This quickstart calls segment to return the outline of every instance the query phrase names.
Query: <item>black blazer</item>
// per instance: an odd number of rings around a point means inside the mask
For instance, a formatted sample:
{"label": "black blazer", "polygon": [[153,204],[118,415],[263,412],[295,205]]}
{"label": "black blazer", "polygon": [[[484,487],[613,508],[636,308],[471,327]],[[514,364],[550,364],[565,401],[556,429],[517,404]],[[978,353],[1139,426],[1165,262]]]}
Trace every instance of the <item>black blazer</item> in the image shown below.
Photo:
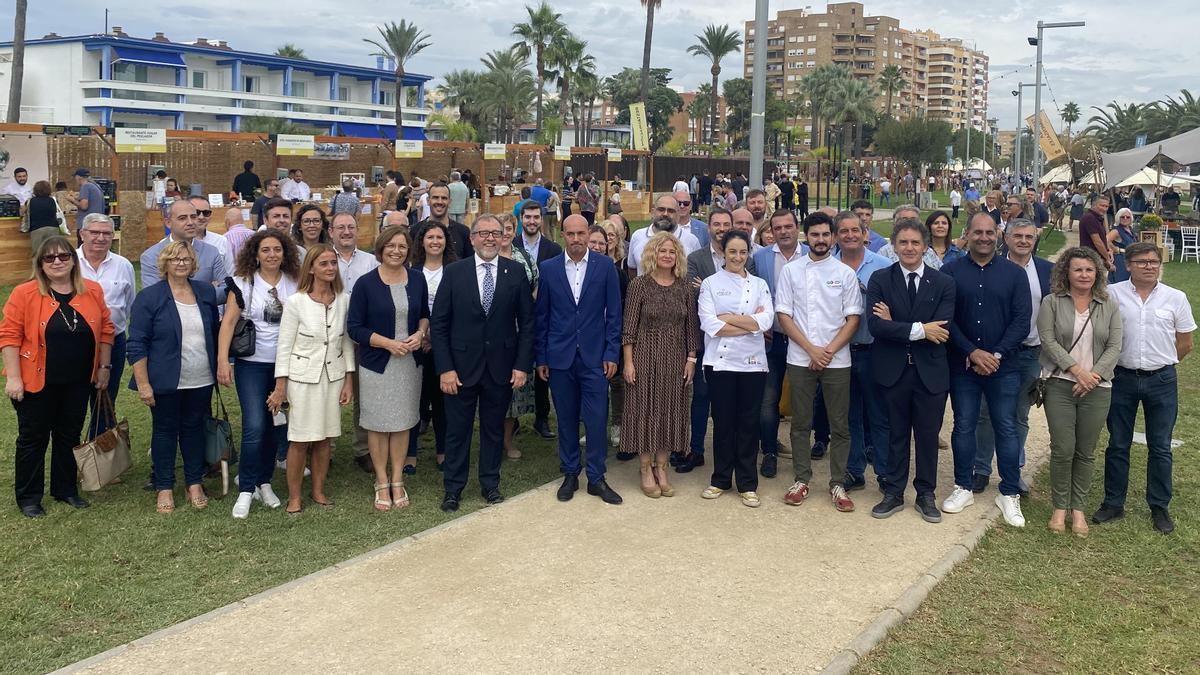
{"label": "black blazer", "polygon": [[[383,283],[377,268],[357,279],[351,294],[347,317],[347,333],[359,346],[358,355],[359,365],[377,373],[383,373],[391,356],[387,350],[371,346],[369,340],[371,334],[376,333],[388,339],[395,339],[395,307],[389,287]],[[429,316],[427,286],[422,270],[409,267],[406,287],[407,303],[407,333],[411,335],[417,331],[420,320]],[[425,355],[419,350],[411,353],[418,367],[424,365]]]}
{"label": "black blazer", "polygon": [[493,260],[497,265],[494,297],[490,313],[484,315],[475,268],[476,260],[474,255],[445,266],[442,281],[438,288],[431,320],[431,336],[435,367],[439,375],[454,370],[465,387],[479,383],[486,369],[497,382],[508,382],[514,369],[532,372],[534,332],[534,318],[532,294],[524,266],[512,260],[498,256]]}
{"label": "black blazer", "polygon": [[[137,294],[131,308],[127,348],[127,360],[130,365],[147,358],[147,369],[149,382],[156,394],[177,391],[181,366],[182,332],[181,320],[168,281],[162,280],[145,288]],[[216,373],[216,346],[219,327],[217,296],[212,284],[191,280],[190,284],[197,302],[205,331],[204,335],[208,359],[214,378]],[[137,389],[136,380],[130,377],[129,389]]]}
{"label": "black blazer", "polygon": [[[868,327],[875,339],[872,359],[875,381],[882,386],[889,387],[896,383],[906,365],[910,353],[922,382],[931,393],[940,393],[949,390],[949,373],[946,344],[935,344],[926,340],[910,341],[909,337],[913,322],[947,321],[947,330],[953,317],[955,305],[955,285],[952,278],[926,265],[914,306],[909,302],[906,275],[898,262],[888,268],[875,272],[869,281],[866,306],[868,313]],[[871,310],[877,302],[884,302],[889,308],[892,320],[879,319]]]}
{"label": "black blazer", "polygon": [[[449,233],[449,241],[446,245],[455,251],[459,260],[464,260],[473,255],[474,251],[470,240],[471,232],[465,225],[455,220],[448,218],[447,229]],[[422,240],[428,220],[421,220],[412,229],[413,242],[418,242]]]}
{"label": "black blazer", "polygon": [[[538,247],[538,255],[535,263],[540,266],[541,263],[552,258],[562,255],[563,251],[560,245],[553,241],[543,233],[541,242]],[[525,250],[523,235],[519,232],[512,242],[514,246]]]}

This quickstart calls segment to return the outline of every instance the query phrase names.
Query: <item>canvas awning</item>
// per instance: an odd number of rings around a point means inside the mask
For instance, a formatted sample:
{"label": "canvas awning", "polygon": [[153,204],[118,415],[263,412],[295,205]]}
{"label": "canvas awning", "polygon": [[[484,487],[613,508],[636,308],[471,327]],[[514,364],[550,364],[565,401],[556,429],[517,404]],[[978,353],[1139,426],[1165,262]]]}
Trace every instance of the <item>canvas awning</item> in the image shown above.
{"label": "canvas awning", "polygon": [[1141,186],[1152,186],[1157,184],[1162,187],[1175,186],[1186,186],[1190,181],[1175,177],[1167,173],[1159,173],[1154,169],[1146,167],[1138,171],[1121,182],[1117,183],[1115,187]]}
{"label": "canvas awning", "polygon": [[118,61],[159,67],[186,68],[182,55],[175,52],[162,52],[131,47],[118,46],[113,48],[115,57],[114,61]]}
{"label": "canvas awning", "polygon": [[1200,127],[1165,140],[1147,144],[1143,147],[1115,153],[1101,153],[1101,161],[1106,170],[1108,176],[1114,177],[1103,187],[1107,189],[1113,187],[1120,181],[1115,176],[1131,176],[1155,160],[1160,154],[1180,164],[1191,164],[1200,162]]}

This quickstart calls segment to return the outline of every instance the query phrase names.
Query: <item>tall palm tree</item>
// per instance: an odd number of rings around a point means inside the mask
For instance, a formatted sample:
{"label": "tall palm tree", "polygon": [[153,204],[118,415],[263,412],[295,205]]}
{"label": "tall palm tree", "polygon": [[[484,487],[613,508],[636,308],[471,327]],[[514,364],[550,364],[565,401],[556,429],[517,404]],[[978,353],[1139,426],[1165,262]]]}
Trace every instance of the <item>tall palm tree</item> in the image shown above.
{"label": "tall palm tree", "polygon": [[546,51],[566,34],[566,28],[561,19],[561,14],[557,13],[543,0],[536,9],[526,6],[528,21],[516,24],[513,29],[512,34],[522,39],[513,46],[518,49],[520,54],[527,58],[533,55],[537,77],[535,133],[541,133],[543,114],[543,99],[547,70]]}
{"label": "tall palm tree", "polygon": [[[602,93],[602,81],[595,72],[583,72],[583,77],[577,79],[574,85],[574,96],[578,103],[582,124],[577,121],[576,126],[576,145],[587,145],[592,127],[592,115],[597,97]],[[582,136],[579,130],[582,125]]]}
{"label": "tall palm tree", "polygon": [[1157,102],[1148,110],[1144,130],[1151,142],[1171,137],[1200,126],[1200,102],[1186,89],[1182,89],[1178,100],[1172,96],[1168,96],[1163,100]]}
{"label": "tall palm tree", "polygon": [[893,95],[897,92],[907,89],[909,83],[904,78],[899,66],[893,64],[889,64],[883,68],[879,75],[878,82],[879,86],[886,94],[886,114],[889,120],[894,118],[893,109]]}
{"label": "tall palm tree", "polygon": [[[581,40],[571,34],[567,33],[554,43],[548,51],[548,59],[556,68],[555,72],[560,90],[558,115],[564,126],[560,128],[558,143],[562,142],[568,108],[571,102],[570,96],[572,84],[578,80],[587,77],[590,72],[594,78],[596,64],[593,56],[587,52],[587,42]],[[576,135],[580,131],[576,125]]]}
{"label": "tall palm tree", "polygon": [[394,110],[396,139],[401,140],[402,134],[403,80],[407,61],[426,48],[430,46],[430,36],[422,31],[416,24],[403,19],[399,23],[391,22],[377,27],[382,42],[371,39],[363,39],[381,50],[373,55],[394,59],[395,69]]}
{"label": "tall palm tree", "polygon": [[494,120],[493,137],[496,141],[516,142],[519,125],[529,117],[529,102],[536,96],[536,80],[529,70],[528,59],[512,46],[509,50],[489,52],[482,60],[486,69],[480,79],[479,99],[484,112]]}
{"label": "tall palm tree", "polygon": [[648,100],[650,72],[650,58],[655,10],[661,7],[661,0],[640,0],[642,5],[646,7],[647,16],[646,20],[640,86],[640,97],[643,102]]}
{"label": "tall palm tree", "polygon": [[1065,132],[1068,138],[1071,136],[1071,125],[1078,121],[1082,115],[1079,106],[1073,102],[1067,102],[1060,111],[1060,116],[1065,125]]}
{"label": "tall palm tree", "polygon": [[1151,104],[1138,104],[1132,103],[1122,106],[1114,101],[1109,103],[1103,108],[1092,106],[1099,113],[1089,118],[1089,125],[1084,129],[1084,133],[1094,133],[1099,141],[1102,148],[1107,151],[1117,151],[1132,148],[1137,135],[1142,132],[1145,125],[1147,111],[1151,108]]}
{"label": "tall palm tree", "polygon": [[[710,71],[712,78],[711,89],[712,93],[718,91],[718,78],[721,71],[720,62],[724,57],[732,53],[740,51],[742,40],[739,34],[727,24],[719,27],[711,24],[705,28],[703,35],[696,35],[698,43],[688,47],[687,51],[691,54],[708,58],[712,63]],[[710,145],[716,143],[716,134],[718,114],[718,97],[710,95],[710,121],[708,141]]]}
{"label": "tall palm tree", "polygon": [[22,95],[24,64],[25,40],[25,32],[27,12],[27,0],[16,0],[14,24],[13,47],[11,67],[10,86],[6,119],[7,123],[19,123]]}
{"label": "tall palm tree", "polygon": [[274,55],[282,57],[302,59],[307,59],[303,49],[291,43],[285,43],[275,50]]}
{"label": "tall palm tree", "polygon": [[[837,80],[830,90],[825,107],[826,120],[841,127],[845,147],[849,146],[855,137],[855,132],[861,133],[862,123],[872,119],[876,113],[875,109],[878,93],[870,81],[856,78]],[[851,156],[857,156],[856,148],[851,147]]]}
{"label": "tall palm tree", "polygon": [[822,141],[823,137],[820,132],[822,120],[829,121],[827,112],[832,90],[842,81],[852,79],[852,75],[848,67],[829,64],[825,64],[817,67],[814,71],[802,79],[800,88],[804,96],[808,99],[813,131],[811,147],[816,148]]}
{"label": "tall palm tree", "polygon": [[445,105],[457,108],[459,118],[467,121],[474,125],[478,125],[477,107],[472,105],[476,101],[478,85],[481,75],[477,71],[463,70],[454,70],[444,74],[444,82],[438,88],[444,99]]}

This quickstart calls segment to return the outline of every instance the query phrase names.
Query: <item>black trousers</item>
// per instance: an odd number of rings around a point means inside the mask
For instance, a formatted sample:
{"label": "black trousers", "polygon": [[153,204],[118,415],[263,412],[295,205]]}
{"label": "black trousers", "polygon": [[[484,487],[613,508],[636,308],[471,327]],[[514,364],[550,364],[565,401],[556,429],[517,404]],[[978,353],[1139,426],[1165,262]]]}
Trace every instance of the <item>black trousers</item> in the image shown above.
{"label": "black trousers", "polygon": [[444,395],[447,428],[446,435],[446,456],[444,466],[444,488],[447,495],[460,495],[467,482],[469,471],[469,460],[476,413],[478,409],[480,434],[478,475],[481,488],[484,492],[499,486],[503,441],[503,421],[512,398],[512,388],[508,382],[495,382],[486,369],[480,381],[470,386],[461,386],[457,395]]}
{"label": "black trousers", "polygon": [[725,490],[730,489],[735,479],[738,492],[757,491],[758,475],[756,468],[759,432],[759,417],[746,411],[758,411],[761,407],[767,373],[716,371],[707,365],[703,371],[707,382],[713,422],[713,470],[710,485]]}
{"label": "black trousers", "polygon": [[535,422],[539,423],[543,422],[547,422],[550,411],[550,396],[549,383],[536,376],[536,372],[530,377],[534,377],[535,405]]}
{"label": "black trousers", "polygon": [[[927,494],[932,495],[936,487],[938,456],[938,437],[942,424],[948,392],[932,393],[923,384],[914,365],[907,365],[895,385],[883,390],[889,420],[890,450],[888,465],[887,488],[889,495],[902,497],[909,479],[910,458],[915,453],[915,474],[913,485],[918,496]],[[915,440],[910,447],[910,438]]]}
{"label": "black trousers", "polygon": [[47,445],[51,445],[51,496],[61,499],[78,495],[77,468],[73,452],[74,447],[79,444],[90,395],[95,387],[86,381],[72,384],[47,384],[39,393],[26,392],[22,401],[13,401],[18,423],[18,433],[16,438],[14,484],[17,506],[40,504],[44,495],[45,453]]}
{"label": "black trousers", "polygon": [[[431,359],[427,358],[426,362],[422,369],[422,383],[420,407],[420,418],[431,422],[434,431],[436,454],[445,454],[446,436],[446,418],[444,400],[440,387],[439,377],[434,367]],[[418,435],[414,429],[410,436],[410,442],[407,457],[418,457]]]}

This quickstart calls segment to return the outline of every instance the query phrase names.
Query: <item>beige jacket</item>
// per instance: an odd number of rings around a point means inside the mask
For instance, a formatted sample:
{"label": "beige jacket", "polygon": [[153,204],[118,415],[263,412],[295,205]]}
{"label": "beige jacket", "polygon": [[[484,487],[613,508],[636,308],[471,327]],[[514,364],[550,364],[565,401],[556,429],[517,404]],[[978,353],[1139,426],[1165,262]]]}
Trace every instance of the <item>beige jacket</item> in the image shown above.
{"label": "beige jacket", "polygon": [[347,373],[356,370],[353,344],[346,331],[346,320],[349,298],[346,294],[338,294],[330,307],[312,300],[306,293],[294,293],[287,299],[281,321],[276,360],[275,377],[286,377],[295,382],[313,384],[319,382],[323,371],[327,371],[328,381],[341,381]]}
{"label": "beige jacket", "polygon": [[[1067,351],[1075,339],[1075,311],[1074,302],[1068,294],[1046,296],[1042,301],[1037,321],[1038,332],[1042,343],[1040,362],[1046,369],[1066,371],[1077,363]],[[1093,351],[1095,362],[1092,370],[1097,373],[1105,380],[1111,380],[1122,348],[1123,326],[1117,302],[1110,297],[1106,300],[1094,299],[1091,304],[1091,323],[1093,338]]]}

